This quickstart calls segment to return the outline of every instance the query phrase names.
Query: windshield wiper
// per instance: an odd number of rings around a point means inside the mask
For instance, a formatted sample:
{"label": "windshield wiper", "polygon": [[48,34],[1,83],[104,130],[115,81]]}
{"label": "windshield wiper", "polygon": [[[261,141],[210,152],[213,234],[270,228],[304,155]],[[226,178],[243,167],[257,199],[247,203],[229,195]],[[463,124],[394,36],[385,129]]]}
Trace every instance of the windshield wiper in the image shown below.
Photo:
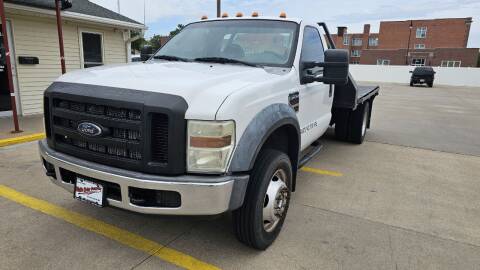
{"label": "windshield wiper", "polygon": [[200,58],[195,58],[194,61],[203,62],[208,62],[225,64],[227,63],[242,64],[247,66],[256,67],[262,68],[263,66],[260,65],[235,59],[226,58],[220,57],[204,57]]}
{"label": "windshield wiper", "polygon": [[178,61],[187,62],[191,62],[191,60],[184,58],[175,56],[165,55],[156,55],[152,58],[157,59],[158,59],[170,61]]}

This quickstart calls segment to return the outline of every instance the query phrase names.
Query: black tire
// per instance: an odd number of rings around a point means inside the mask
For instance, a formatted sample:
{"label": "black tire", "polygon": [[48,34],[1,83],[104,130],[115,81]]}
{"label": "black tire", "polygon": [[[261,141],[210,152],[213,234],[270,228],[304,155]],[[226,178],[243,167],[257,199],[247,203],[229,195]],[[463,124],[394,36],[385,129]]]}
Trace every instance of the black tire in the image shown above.
{"label": "black tire", "polygon": [[433,82],[429,83],[427,83],[428,87],[431,88],[433,87]]}
{"label": "black tire", "polygon": [[[288,210],[291,193],[292,169],[291,163],[289,157],[284,153],[276,150],[268,149],[264,149],[259,155],[254,166],[246,192],[243,206],[233,212],[233,224],[236,236],[238,240],[247,245],[256,249],[264,250],[270,246],[277,237],[282,227]],[[266,231],[264,225],[263,209],[266,201],[266,193],[271,180],[275,173],[280,170],[285,171],[286,179],[285,179],[288,192],[285,209],[282,216],[270,232]]]}
{"label": "black tire", "polygon": [[368,124],[370,111],[370,106],[369,102],[366,102],[361,105],[357,107],[356,111],[353,111],[350,123],[350,141],[357,144],[362,144],[365,137]]}
{"label": "black tire", "polygon": [[336,118],[335,125],[335,138],[340,141],[348,141],[348,135],[349,123],[350,111],[348,110],[338,110],[334,113],[336,113],[335,118]]}
{"label": "black tire", "polygon": [[411,80],[410,85],[412,88],[414,85],[414,84]]}

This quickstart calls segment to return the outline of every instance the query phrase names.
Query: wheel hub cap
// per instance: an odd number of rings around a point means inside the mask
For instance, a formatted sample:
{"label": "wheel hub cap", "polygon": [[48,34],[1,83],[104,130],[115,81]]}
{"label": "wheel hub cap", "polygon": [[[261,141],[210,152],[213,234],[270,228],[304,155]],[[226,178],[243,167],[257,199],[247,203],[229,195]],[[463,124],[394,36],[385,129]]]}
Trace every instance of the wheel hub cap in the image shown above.
{"label": "wheel hub cap", "polygon": [[271,179],[264,199],[263,218],[264,228],[268,233],[274,230],[278,223],[285,214],[286,206],[287,206],[289,193],[287,185],[285,184],[286,174],[283,170],[277,170]]}
{"label": "wheel hub cap", "polygon": [[367,127],[368,115],[368,111],[365,111],[363,116],[362,127],[362,135],[363,137],[366,133]]}

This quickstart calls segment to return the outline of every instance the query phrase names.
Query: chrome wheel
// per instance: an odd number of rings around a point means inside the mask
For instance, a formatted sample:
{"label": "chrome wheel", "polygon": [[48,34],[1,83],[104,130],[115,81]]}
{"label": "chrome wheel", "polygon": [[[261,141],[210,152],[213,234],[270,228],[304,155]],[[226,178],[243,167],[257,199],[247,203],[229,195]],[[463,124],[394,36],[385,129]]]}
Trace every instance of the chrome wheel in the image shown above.
{"label": "chrome wheel", "polygon": [[265,231],[270,232],[274,230],[279,222],[285,214],[288,203],[289,190],[286,184],[287,174],[283,169],[278,169],[274,174],[270,180],[264,199],[263,212],[263,222]]}

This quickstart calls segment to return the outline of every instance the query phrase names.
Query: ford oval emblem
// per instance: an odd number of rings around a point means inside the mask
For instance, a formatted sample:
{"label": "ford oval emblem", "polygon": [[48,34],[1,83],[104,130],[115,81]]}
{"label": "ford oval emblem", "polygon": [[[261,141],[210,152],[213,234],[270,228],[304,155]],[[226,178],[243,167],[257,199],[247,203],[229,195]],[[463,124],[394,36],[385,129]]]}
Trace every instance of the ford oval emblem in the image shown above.
{"label": "ford oval emblem", "polygon": [[99,126],[93,123],[87,122],[82,122],[78,125],[77,129],[81,134],[89,136],[100,136],[102,133],[102,128]]}

